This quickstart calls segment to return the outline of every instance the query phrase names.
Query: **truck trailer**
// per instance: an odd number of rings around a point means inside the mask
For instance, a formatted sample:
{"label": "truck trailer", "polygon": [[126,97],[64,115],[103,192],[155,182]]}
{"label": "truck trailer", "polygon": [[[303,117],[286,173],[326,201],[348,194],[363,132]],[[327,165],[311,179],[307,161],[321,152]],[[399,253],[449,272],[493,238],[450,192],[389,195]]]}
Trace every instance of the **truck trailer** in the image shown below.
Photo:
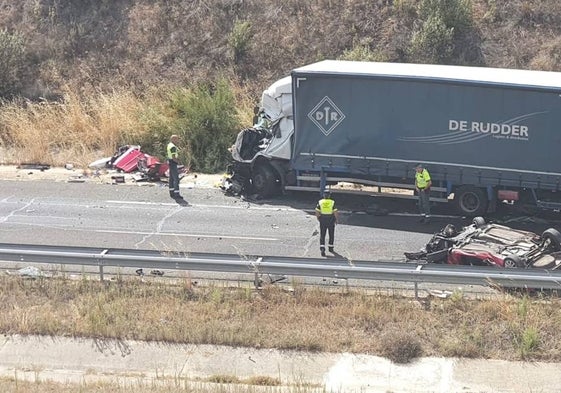
{"label": "truck trailer", "polygon": [[263,93],[253,126],[240,132],[232,149],[231,183],[239,190],[246,187],[265,198],[289,190],[325,191],[326,186],[342,182],[365,185],[372,195],[383,195],[382,190],[401,189],[410,191],[391,195],[413,198],[415,165],[421,163],[428,169],[433,181],[431,201],[453,202],[460,214],[477,216],[493,210],[498,201],[529,204],[546,209],[561,209],[561,73],[541,71],[438,65],[341,61],[327,60],[294,69],[289,76],[274,83]]}

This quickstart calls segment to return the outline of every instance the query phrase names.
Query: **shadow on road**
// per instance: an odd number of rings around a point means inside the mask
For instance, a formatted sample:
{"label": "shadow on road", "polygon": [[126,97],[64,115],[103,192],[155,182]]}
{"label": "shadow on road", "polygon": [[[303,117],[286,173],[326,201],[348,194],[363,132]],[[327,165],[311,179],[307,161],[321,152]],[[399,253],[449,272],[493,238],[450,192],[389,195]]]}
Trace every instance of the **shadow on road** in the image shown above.
{"label": "shadow on road", "polygon": [[[432,216],[429,223],[420,223],[416,200],[361,195],[335,194],[334,199],[338,208],[341,212],[340,221],[343,225],[359,226],[420,233],[435,233],[448,224],[453,224],[458,227],[466,226],[472,223],[472,217],[466,217],[458,216],[452,203],[433,203],[431,210]],[[495,213],[483,215],[486,220],[518,229],[530,231],[541,234],[547,228],[561,228],[561,213],[549,211],[531,211],[500,203]],[[313,214],[319,195],[309,192],[298,192],[294,191],[278,197],[269,199],[258,199],[244,198],[248,202],[260,205],[286,206]]]}

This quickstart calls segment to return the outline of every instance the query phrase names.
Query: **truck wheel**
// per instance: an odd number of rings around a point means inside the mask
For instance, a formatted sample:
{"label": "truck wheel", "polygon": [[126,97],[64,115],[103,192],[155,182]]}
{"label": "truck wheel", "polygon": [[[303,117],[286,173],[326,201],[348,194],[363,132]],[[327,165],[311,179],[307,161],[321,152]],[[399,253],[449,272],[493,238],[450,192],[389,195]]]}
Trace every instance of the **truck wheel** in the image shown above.
{"label": "truck wheel", "polygon": [[454,201],[457,209],[461,214],[469,216],[478,216],[483,214],[486,212],[488,201],[486,194],[483,189],[473,186],[461,186],[455,192]]}
{"label": "truck wheel", "polygon": [[268,197],[274,194],[277,184],[275,175],[273,170],[270,166],[265,164],[266,165],[258,165],[254,168],[252,178],[252,182],[253,190],[262,197]]}

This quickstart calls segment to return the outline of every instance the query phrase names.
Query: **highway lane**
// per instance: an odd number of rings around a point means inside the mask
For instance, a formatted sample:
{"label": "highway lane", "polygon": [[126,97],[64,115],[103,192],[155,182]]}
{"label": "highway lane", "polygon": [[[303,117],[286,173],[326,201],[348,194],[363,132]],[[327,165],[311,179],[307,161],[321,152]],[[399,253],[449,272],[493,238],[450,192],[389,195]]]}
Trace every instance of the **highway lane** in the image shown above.
{"label": "highway lane", "polygon": [[[303,257],[319,257],[318,225],[313,213],[316,197],[312,194],[294,194],[265,201],[248,202],[236,197],[226,196],[217,188],[202,188],[182,189],[189,206],[181,206],[170,199],[165,185],[146,185],[79,183],[44,181],[0,181],[0,234],[2,243],[11,243],[167,250],[181,252],[206,252],[249,255],[261,255]],[[413,201],[390,201],[382,198],[374,199],[347,198],[335,197],[341,211],[341,223],[336,230],[336,250],[341,256],[354,260],[402,260],[404,251],[416,251],[424,245],[433,233],[451,221],[458,226],[469,224],[470,220],[452,216],[440,207],[435,210],[442,215],[429,224],[418,224]],[[364,214],[365,205],[374,201],[381,203],[391,214],[382,216]],[[536,223],[524,228],[538,232],[550,226],[546,223]]]}
{"label": "highway lane", "polygon": [[[162,186],[115,185],[87,183],[0,181],[0,234],[3,242],[33,244],[154,249],[188,252],[210,252],[303,257],[319,257],[317,222],[313,214],[315,203],[313,196],[300,196],[284,197],[268,201],[249,202],[226,196],[216,188],[197,188],[182,190],[190,206],[180,206],[168,197],[166,188]],[[404,250],[417,250],[428,240],[431,232],[442,225],[437,222],[425,227],[419,224],[413,216],[374,216],[354,211],[355,205],[342,205],[341,223],[336,230],[336,249],[342,256],[352,259],[401,259]]]}

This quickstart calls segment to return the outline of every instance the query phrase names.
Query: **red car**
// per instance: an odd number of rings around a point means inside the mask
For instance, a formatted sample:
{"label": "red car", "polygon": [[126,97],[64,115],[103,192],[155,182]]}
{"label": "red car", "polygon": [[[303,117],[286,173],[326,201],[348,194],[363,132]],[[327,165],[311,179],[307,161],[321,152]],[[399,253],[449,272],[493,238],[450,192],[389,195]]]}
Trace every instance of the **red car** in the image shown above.
{"label": "red car", "polygon": [[470,225],[458,232],[454,226],[450,224],[434,235],[421,252],[404,254],[408,260],[425,260],[432,263],[444,263],[460,265],[474,265],[483,266],[488,265],[509,268],[522,268],[531,267],[555,270],[561,266],[561,233],[553,228],[546,229],[541,235],[526,231],[518,230],[505,226],[486,222],[482,217],[476,217]]}

